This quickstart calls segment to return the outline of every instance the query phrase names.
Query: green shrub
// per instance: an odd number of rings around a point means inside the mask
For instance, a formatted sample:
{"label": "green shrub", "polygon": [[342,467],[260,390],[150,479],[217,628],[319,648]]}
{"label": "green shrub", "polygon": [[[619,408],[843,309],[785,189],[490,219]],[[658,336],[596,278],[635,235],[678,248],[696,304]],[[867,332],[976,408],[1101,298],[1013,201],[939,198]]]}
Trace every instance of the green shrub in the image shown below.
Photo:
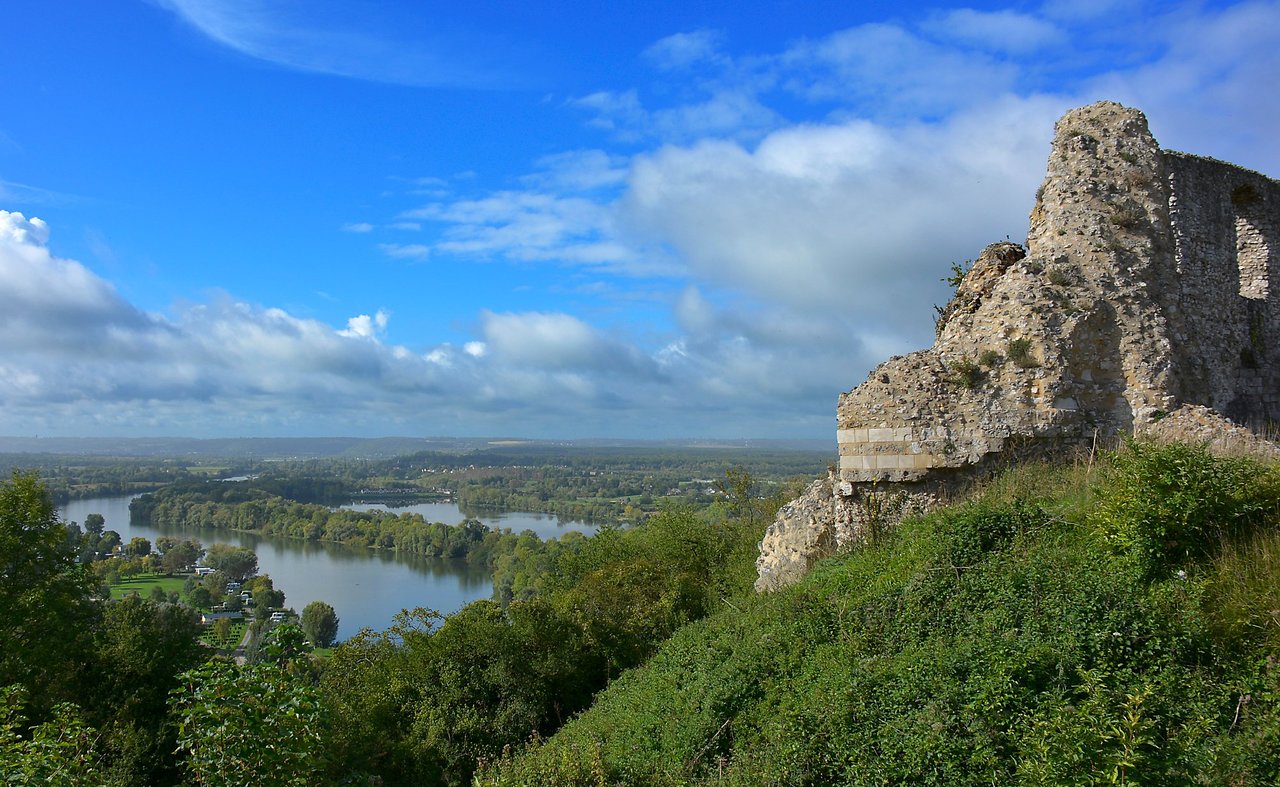
{"label": "green shrub", "polygon": [[974,389],[978,387],[983,377],[983,372],[978,364],[967,358],[962,358],[948,362],[948,367],[951,373],[947,379],[953,384],[965,389]]}
{"label": "green shrub", "polygon": [[1270,652],[1280,652],[1280,567],[1280,532],[1270,529],[1248,538],[1228,542],[1214,561],[1206,590],[1206,606],[1217,636],[1230,646],[1238,648],[1258,645]]}
{"label": "green shrub", "polygon": [[1109,462],[1093,523],[1118,553],[1129,556],[1147,576],[1167,573],[1200,558],[1215,554],[1226,538],[1249,534],[1260,522],[1275,515],[1280,498],[1280,477],[1247,458],[1216,458],[1202,445],[1132,441]]}
{"label": "green shrub", "polygon": [[993,367],[999,364],[1003,359],[1000,353],[993,349],[986,349],[979,355],[978,364],[984,367]]}
{"label": "green shrub", "polygon": [[1073,283],[1069,274],[1060,268],[1055,267],[1048,270],[1047,278],[1050,283],[1056,286],[1069,286]]}
{"label": "green shrub", "polygon": [[1113,225],[1123,229],[1132,229],[1142,222],[1146,217],[1144,210],[1136,204],[1130,203],[1112,205],[1112,211],[1110,220]]}
{"label": "green shrub", "polygon": [[1026,338],[1018,338],[1009,340],[1006,349],[1006,355],[1013,363],[1022,368],[1031,368],[1039,365],[1034,358],[1032,354],[1032,343],[1030,339]]}

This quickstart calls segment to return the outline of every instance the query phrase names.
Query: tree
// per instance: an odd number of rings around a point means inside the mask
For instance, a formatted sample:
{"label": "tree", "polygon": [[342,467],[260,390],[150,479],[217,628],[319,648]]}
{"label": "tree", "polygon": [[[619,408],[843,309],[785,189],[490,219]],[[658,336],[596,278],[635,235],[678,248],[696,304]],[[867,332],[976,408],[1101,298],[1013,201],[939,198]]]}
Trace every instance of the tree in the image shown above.
{"label": "tree", "polygon": [[148,539],[141,537],[133,537],[125,548],[125,554],[132,557],[143,557],[151,554],[151,544]]}
{"label": "tree", "polygon": [[324,710],[308,675],[291,672],[287,663],[264,661],[239,667],[231,662],[215,660],[182,676],[183,685],[171,699],[171,709],[179,728],[178,747],[186,753],[186,766],[195,785],[225,787],[254,784],[285,785],[308,785],[316,783],[324,755],[322,737]]}
{"label": "tree", "polygon": [[271,610],[282,607],[285,601],[285,595],[282,591],[259,586],[252,591],[252,596],[255,609],[255,616],[259,618],[266,618],[271,614]]}
{"label": "tree", "polygon": [[304,608],[301,618],[301,626],[316,648],[326,648],[332,645],[336,637],[339,625],[339,619],[333,607],[325,602],[321,601],[313,601]]}
{"label": "tree", "polygon": [[0,486],[0,687],[16,684],[24,685],[37,709],[47,710],[53,699],[73,696],[69,688],[85,659],[89,636],[100,609],[91,601],[98,583],[87,569],[76,564],[74,551],[67,545],[65,529],[48,494],[35,474],[14,473],[9,481]]}
{"label": "tree", "polygon": [[202,629],[196,614],[186,606],[153,603],[135,596],[105,605],[102,623],[95,633],[95,667],[76,696],[83,706],[86,722],[101,730],[115,777],[111,783],[144,784],[176,784],[175,731],[165,723],[168,694],[179,685],[177,675],[205,661],[209,651],[197,640]]}
{"label": "tree", "polygon": [[76,706],[69,703],[57,705],[50,720],[27,729],[27,720],[20,711],[27,699],[25,690],[18,685],[0,689],[0,784],[55,784],[64,787],[92,787],[103,783],[96,731],[86,725],[78,715]]}
{"label": "tree", "polygon": [[91,513],[86,516],[84,523],[84,531],[100,538],[103,533],[105,524],[105,518],[99,513]]}
{"label": "tree", "polygon": [[232,581],[243,583],[258,572],[258,562],[256,554],[251,549],[223,544],[215,544],[208,549],[205,561],[207,565],[224,574]]}
{"label": "tree", "polygon": [[208,609],[213,605],[214,601],[213,597],[208,588],[203,585],[196,585],[188,595],[188,600],[191,605],[198,609]]}
{"label": "tree", "polygon": [[117,531],[111,530],[106,530],[98,540],[96,550],[104,557],[115,549],[121,542],[121,536]]}
{"label": "tree", "polygon": [[[186,540],[176,543],[169,539],[168,547],[164,547],[164,554],[162,564],[167,574],[172,574],[180,572],[195,564],[204,553],[203,547],[196,541]],[[157,543],[165,542],[165,539],[159,539]]]}

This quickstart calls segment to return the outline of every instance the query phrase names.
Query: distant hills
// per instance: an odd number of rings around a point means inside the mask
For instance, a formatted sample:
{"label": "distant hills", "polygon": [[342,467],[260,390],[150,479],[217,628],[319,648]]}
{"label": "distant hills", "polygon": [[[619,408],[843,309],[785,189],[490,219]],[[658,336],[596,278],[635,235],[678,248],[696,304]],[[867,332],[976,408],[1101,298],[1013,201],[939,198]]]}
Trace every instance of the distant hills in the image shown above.
{"label": "distant hills", "polygon": [[742,451],[765,450],[834,451],[834,440],[709,439],[689,438],[652,441],[614,439],[538,440],[502,437],[470,438],[436,437],[422,438],[400,437],[361,438],[357,437],[316,437],[208,438],[159,437],[137,438],[36,437],[0,436],[0,453],[25,454],[50,454],[123,457],[164,457],[185,456],[205,458],[299,459],[334,457],[387,458],[428,451],[436,452],[465,453],[499,448],[505,450],[543,450],[559,448],[720,449]]}

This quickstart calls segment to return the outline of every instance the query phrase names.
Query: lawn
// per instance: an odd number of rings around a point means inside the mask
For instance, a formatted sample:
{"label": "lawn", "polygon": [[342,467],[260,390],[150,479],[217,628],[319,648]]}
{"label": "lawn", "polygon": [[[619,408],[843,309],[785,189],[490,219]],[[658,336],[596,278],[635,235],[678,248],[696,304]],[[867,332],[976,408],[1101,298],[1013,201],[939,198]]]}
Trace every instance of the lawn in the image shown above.
{"label": "lawn", "polygon": [[144,599],[149,598],[153,588],[158,586],[167,594],[171,592],[181,592],[185,582],[185,577],[179,576],[172,577],[159,574],[143,574],[124,579],[111,587],[112,599],[120,599],[131,593],[136,592]]}

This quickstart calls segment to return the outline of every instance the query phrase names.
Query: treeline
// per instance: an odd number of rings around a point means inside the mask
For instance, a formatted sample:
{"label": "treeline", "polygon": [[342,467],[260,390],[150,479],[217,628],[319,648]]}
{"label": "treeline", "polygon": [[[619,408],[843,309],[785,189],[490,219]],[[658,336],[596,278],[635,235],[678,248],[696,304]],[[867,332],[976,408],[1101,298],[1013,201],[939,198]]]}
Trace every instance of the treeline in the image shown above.
{"label": "treeline", "polygon": [[544,542],[531,533],[517,534],[504,529],[492,529],[473,518],[456,525],[426,521],[419,513],[396,514],[380,510],[362,512],[291,501],[242,484],[208,482],[167,488],[137,498],[130,505],[131,520],[136,524],[159,528],[208,528],[252,532],[262,535],[342,544],[348,547],[382,549],[420,557],[465,560],[468,564],[484,567],[494,574],[499,597],[514,598],[527,594],[536,583],[537,567],[552,555],[584,538],[578,533],[567,533],[560,541]]}
{"label": "treeline", "polygon": [[165,461],[53,455],[0,454],[0,470],[5,476],[17,469],[39,472],[42,482],[55,503],[61,505],[73,499],[132,494],[154,490],[171,484],[191,481],[202,476],[184,463],[174,460]]}
{"label": "treeline", "polygon": [[[538,477],[521,477],[520,473],[510,472],[456,485],[454,500],[461,509],[470,512],[495,511],[523,511],[550,514],[562,519],[595,523],[606,522],[633,521],[644,516],[644,507],[653,507],[653,496],[637,485],[624,485],[614,478],[612,488],[605,483],[595,484],[574,483],[582,478],[550,476],[540,473]],[[634,505],[614,499],[599,499],[612,492],[616,495],[641,495]],[[686,503],[710,502],[710,495],[690,495],[681,498]]]}

